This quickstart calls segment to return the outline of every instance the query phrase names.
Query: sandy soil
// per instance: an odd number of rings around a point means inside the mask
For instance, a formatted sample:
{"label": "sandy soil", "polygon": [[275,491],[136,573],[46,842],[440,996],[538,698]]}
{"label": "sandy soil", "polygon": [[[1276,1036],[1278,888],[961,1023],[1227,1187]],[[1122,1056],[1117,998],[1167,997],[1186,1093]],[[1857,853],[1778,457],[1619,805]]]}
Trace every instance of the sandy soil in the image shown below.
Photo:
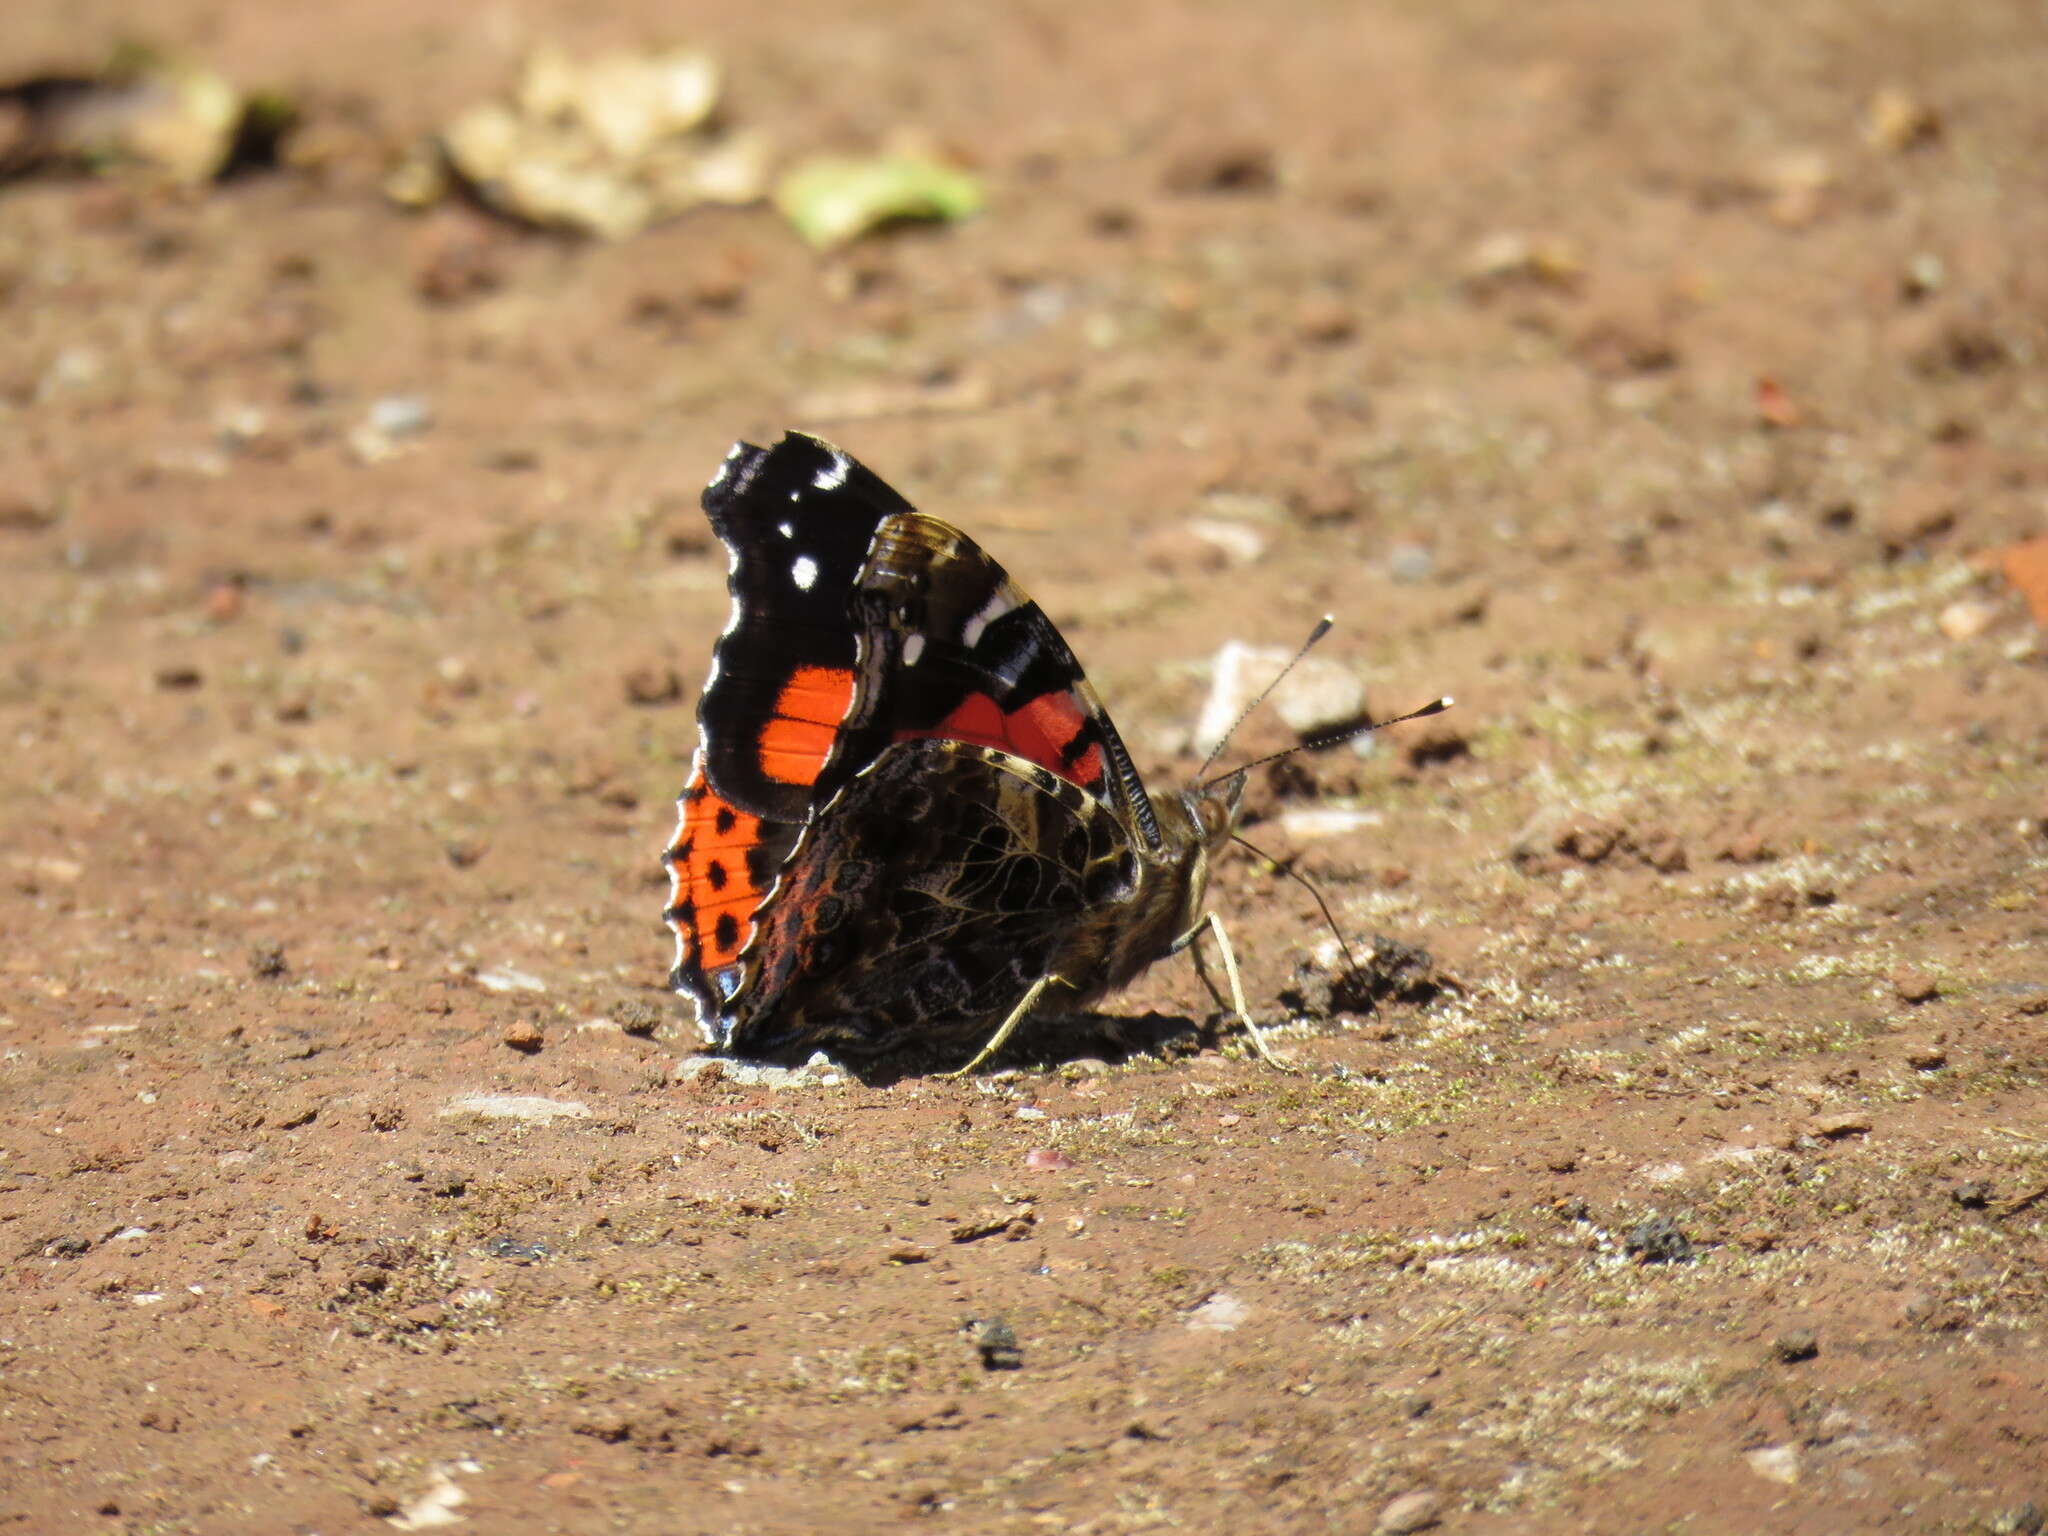
{"label": "sandy soil", "polygon": [[[2048,645],[1996,558],[2048,529],[2048,16],[2025,3],[1257,5],[609,7],[164,0],[152,36],[297,97],[330,146],[317,165],[174,196],[123,181],[27,180],[0,195],[0,1521],[21,1532],[818,1531],[2034,1532],[2048,1509]],[[679,1073],[694,1030],[666,992],[661,869],[725,574],[695,500],[730,439],[819,430],[988,544],[1066,628],[1155,785],[1177,778],[1219,643],[1292,644],[1325,608],[1342,620],[1326,649],[1388,711],[1454,692],[1457,713],[1260,783],[1251,836],[1320,882],[1356,942],[1420,947],[1427,982],[1350,1013],[1329,1005],[1330,940],[1305,892],[1248,857],[1225,864],[1214,896],[1294,1076],[1249,1060],[1182,962],[1161,965],[1114,1010],[1161,1050],[1017,1064],[970,1081]],[[387,157],[551,39],[575,49],[700,40],[728,64],[733,112],[796,150],[869,147],[907,127],[954,148],[989,179],[987,216],[815,257],[767,210],[697,215],[612,247],[523,233],[462,207],[410,216],[378,195]],[[0,46],[4,77],[101,58],[134,9],[100,0],[15,0]],[[424,403],[424,430],[379,444],[360,429],[392,397]],[[1322,837],[1301,810],[1371,813]]]}

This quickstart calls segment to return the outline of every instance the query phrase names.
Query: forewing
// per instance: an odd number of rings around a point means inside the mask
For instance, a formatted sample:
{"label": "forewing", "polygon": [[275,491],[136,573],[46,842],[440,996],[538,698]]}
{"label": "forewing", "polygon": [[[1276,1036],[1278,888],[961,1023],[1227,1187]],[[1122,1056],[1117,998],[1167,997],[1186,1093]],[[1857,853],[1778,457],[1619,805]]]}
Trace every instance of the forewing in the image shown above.
{"label": "forewing", "polygon": [[851,600],[877,531],[887,518],[911,511],[907,502],[850,457],[820,440],[791,433],[769,450],[739,443],[703,495],[704,511],[728,551],[732,615],[717,645],[698,713],[707,779],[716,793],[744,812],[782,822],[800,822],[831,789],[821,786],[831,762],[846,755],[841,728],[856,708],[856,669],[863,659],[859,620]]}
{"label": "forewing", "polygon": [[1127,751],[1073,653],[1048,617],[970,537],[937,518],[910,512],[889,518],[877,531],[854,601],[870,644],[863,675],[875,679],[864,691],[857,727],[896,742],[933,737],[993,747],[1036,763],[1091,793],[1126,823],[1145,848],[1159,847],[1157,819]]}
{"label": "forewing", "polygon": [[728,551],[732,615],[718,642],[698,709],[700,745],[679,804],[679,825],[664,858],[672,877],[667,919],[678,940],[671,985],[693,997],[708,1037],[721,1036],[725,1003],[742,985],[747,948],[784,863],[813,809],[833,792],[827,770],[845,755],[844,724],[855,703],[856,674],[864,650],[850,600],[878,526],[909,506],[877,477],[828,444],[793,433],[771,448],[737,443],[703,494],[704,511]]}

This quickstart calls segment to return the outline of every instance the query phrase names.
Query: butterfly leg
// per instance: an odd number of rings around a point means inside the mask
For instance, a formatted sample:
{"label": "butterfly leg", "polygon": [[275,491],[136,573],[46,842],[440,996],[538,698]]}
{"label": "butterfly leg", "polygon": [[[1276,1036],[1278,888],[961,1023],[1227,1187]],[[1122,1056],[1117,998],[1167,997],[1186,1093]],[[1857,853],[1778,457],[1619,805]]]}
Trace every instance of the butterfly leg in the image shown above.
{"label": "butterfly leg", "polygon": [[958,1078],[972,1073],[997,1052],[1036,1005],[1040,997],[1049,986],[1056,983],[1065,984],[1063,978],[1049,974],[1037,979],[1000,1026],[970,1061],[954,1071],[943,1074],[946,1078]]}
{"label": "butterfly leg", "polygon": [[1235,956],[1220,919],[1210,910],[1189,934],[1188,941],[1197,971],[1219,1005],[1223,1003],[1203,962],[1199,940],[1204,927],[1214,930],[1231,992],[1231,1006],[1260,1058],[1275,1069],[1294,1072],[1295,1067],[1274,1052],[1249,1013]]}

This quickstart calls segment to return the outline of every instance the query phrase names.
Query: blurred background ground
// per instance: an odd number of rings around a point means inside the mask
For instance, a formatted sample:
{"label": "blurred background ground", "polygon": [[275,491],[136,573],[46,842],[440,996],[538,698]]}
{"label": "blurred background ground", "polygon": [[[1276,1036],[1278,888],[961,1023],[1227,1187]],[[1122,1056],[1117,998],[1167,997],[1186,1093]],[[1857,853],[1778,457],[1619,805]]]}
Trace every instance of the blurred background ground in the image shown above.
{"label": "blurred background ground", "polygon": [[[894,1526],[966,1531],[2033,1532],[2048,1509],[2043,1267],[2048,1200],[2048,554],[2047,18],[2032,4],[872,6],[262,5],[15,2],[0,40],[0,86],[180,60],[290,110],[279,147],[217,181],[34,158],[48,96],[15,92],[1,116],[0,451],[0,1459],[0,1516],[21,1531],[794,1531]],[[1290,646],[1325,609],[1341,618],[1325,652],[1381,712],[1456,693],[1455,714],[1259,784],[1251,836],[1321,882],[1348,933],[1425,949],[1428,980],[1369,1009],[1327,989],[1332,946],[1306,894],[1249,859],[1226,863],[1214,896],[1296,1077],[1222,1047],[882,1085],[675,1075],[692,1033],[667,993],[660,868],[725,575],[694,498],[729,441],[815,429],[990,546],[1065,628],[1156,786],[1181,775],[1219,642]],[[674,42],[719,62],[725,126],[765,133],[776,164],[904,144],[980,182],[984,213],[813,251],[772,207],[705,208],[614,242],[528,229],[462,195],[408,208],[389,195],[421,137],[513,87],[536,47],[574,59]],[[1140,1022],[1207,1017],[1193,974],[1169,962],[1117,1007]]]}

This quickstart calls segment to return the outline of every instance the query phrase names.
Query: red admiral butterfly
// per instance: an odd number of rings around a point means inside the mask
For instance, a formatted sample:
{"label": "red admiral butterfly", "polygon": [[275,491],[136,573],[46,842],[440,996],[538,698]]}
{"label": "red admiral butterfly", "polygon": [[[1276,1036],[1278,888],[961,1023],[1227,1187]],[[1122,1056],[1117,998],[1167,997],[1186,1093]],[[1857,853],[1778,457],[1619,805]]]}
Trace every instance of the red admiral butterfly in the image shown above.
{"label": "red admiral butterfly", "polygon": [[704,511],[729,552],[732,608],[699,703],[700,741],[665,861],[673,882],[666,916],[678,939],[671,985],[692,997],[708,1044],[744,1058],[790,1058],[818,1049],[847,1059],[980,1046],[963,1073],[984,1061],[1042,1000],[1083,1007],[1215,929],[1238,1017],[1264,1055],[1223,929],[1203,905],[1212,860],[1233,832],[1245,786],[1244,769],[1155,803],[1071,650],[1045,614],[969,536],[915,509],[873,473],[824,441],[792,432],[770,449],[738,443],[702,495]]}

